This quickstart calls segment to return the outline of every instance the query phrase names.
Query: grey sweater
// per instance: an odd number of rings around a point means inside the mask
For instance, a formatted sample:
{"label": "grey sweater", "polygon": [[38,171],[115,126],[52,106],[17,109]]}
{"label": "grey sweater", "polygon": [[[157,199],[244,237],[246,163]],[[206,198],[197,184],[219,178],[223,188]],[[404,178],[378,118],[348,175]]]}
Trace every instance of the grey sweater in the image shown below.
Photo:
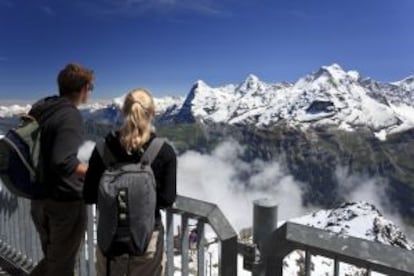
{"label": "grey sweater", "polygon": [[83,181],[78,177],[74,175],[74,171],[80,162],[77,157],[78,150],[83,142],[83,119],[78,109],[67,98],[56,96],[52,96],[40,100],[34,104],[29,114],[33,116],[39,121],[41,128],[41,157],[43,177],[43,184],[47,187],[50,199],[65,201],[73,201],[82,199]]}

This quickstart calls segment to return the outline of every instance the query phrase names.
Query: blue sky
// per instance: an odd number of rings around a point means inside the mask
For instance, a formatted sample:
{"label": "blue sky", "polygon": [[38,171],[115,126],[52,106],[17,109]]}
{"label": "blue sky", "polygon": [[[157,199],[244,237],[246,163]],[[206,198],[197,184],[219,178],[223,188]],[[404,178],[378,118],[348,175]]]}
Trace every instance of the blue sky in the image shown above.
{"label": "blue sky", "polygon": [[0,0],[0,99],[34,99],[57,92],[56,75],[67,62],[79,62],[96,71],[95,99],[116,97],[135,87],[147,87],[155,96],[172,95],[186,95],[195,81],[201,79],[213,86],[241,82],[248,74],[253,73],[266,82],[294,81],[324,65],[338,63],[346,70],[357,70],[364,76],[368,76],[380,81],[395,81],[414,74],[414,34],[413,0],[350,0],[342,1],[320,0],[81,0]]}

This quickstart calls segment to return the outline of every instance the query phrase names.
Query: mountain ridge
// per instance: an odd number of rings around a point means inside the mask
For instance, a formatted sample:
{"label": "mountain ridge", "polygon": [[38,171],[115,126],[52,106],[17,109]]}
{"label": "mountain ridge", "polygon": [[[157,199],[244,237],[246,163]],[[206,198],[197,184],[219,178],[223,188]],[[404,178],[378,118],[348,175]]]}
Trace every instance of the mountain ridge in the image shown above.
{"label": "mountain ridge", "polygon": [[[256,74],[249,74],[240,84],[228,84],[213,88],[201,80],[196,81],[185,97],[169,97],[155,98],[157,113],[156,124],[203,122],[223,123],[232,125],[254,127],[260,129],[270,129],[281,123],[287,123],[291,126],[305,130],[309,127],[325,125],[332,126],[349,131],[353,131],[359,128],[367,128],[379,139],[385,140],[389,135],[414,128],[414,74],[398,81],[385,83],[366,77],[362,77],[360,73],[354,70],[346,71],[339,65],[335,63],[328,66],[322,66],[317,70],[306,75],[292,83],[288,82],[266,83],[260,80]],[[100,119],[94,112],[101,109],[100,113],[106,108],[111,115],[104,116],[108,120],[120,121],[120,114],[114,114],[114,109],[120,110],[125,94],[112,100],[111,104],[107,105],[93,106],[87,105],[83,107],[85,118]],[[10,107],[0,106],[0,117],[11,116],[18,111],[27,111],[30,105],[23,107],[16,106]]]}
{"label": "mountain ridge", "polygon": [[414,75],[393,83],[381,83],[371,79],[363,79],[357,71],[344,71],[337,63],[330,66],[323,66],[317,71],[304,76],[294,83],[280,83],[270,84],[262,82],[258,77],[252,74],[248,75],[246,79],[238,85],[229,85],[213,88],[201,81],[196,82],[185,99],[183,104],[177,111],[177,122],[191,122],[198,121],[239,125],[253,125],[260,129],[264,129],[287,120],[292,126],[305,127],[324,124],[333,125],[346,130],[354,130],[360,127],[366,127],[372,130],[380,138],[393,133],[406,130],[414,127],[414,103],[410,101],[414,96]]}

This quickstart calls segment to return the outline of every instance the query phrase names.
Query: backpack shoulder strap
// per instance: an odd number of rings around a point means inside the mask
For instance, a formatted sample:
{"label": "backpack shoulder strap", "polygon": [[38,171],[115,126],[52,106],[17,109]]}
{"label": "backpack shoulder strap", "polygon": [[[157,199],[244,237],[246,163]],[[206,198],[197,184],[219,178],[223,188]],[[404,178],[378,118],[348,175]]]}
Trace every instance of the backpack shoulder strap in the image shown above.
{"label": "backpack shoulder strap", "polygon": [[95,148],[96,146],[97,151],[99,154],[106,168],[110,167],[111,165],[115,163],[117,159],[115,157],[107,145],[105,139],[102,139],[97,142]]}
{"label": "backpack shoulder strap", "polygon": [[149,164],[153,164],[152,163],[162,147],[166,141],[166,139],[164,138],[155,137],[151,142],[149,146],[144,153],[141,159],[141,163]]}

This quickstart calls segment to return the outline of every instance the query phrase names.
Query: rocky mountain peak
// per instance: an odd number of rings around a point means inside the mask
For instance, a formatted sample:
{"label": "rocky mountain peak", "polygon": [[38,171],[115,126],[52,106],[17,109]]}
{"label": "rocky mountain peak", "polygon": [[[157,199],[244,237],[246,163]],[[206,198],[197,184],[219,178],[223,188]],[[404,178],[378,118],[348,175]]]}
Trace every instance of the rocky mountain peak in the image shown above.
{"label": "rocky mountain peak", "polygon": [[338,64],[334,63],[334,64],[327,66],[321,66],[319,70],[309,75],[305,78],[307,82],[329,82],[337,85],[342,84],[348,84],[351,82],[357,82],[360,77],[359,73],[355,71],[346,71]]}
{"label": "rocky mountain peak", "polygon": [[401,229],[390,220],[386,219],[374,205],[366,202],[347,202],[334,209],[316,211],[309,215],[294,219],[291,221],[326,230],[332,232],[383,243],[389,245],[397,246],[404,249],[410,250],[414,250],[414,243],[408,239]]}
{"label": "rocky mountain peak", "polygon": [[209,88],[209,86],[202,80],[197,80],[194,84],[192,88],[192,90],[194,89],[198,89]]}
{"label": "rocky mountain peak", "polygon": [[346,73],[342,67],[338,64],[337,63],[333,63],[333,64],[326,66],[321,66],[320,71],[323,71],[328,72],[333,75],[338,74],[346,74]]}
{"label": "rocky mountain peak", "polygon": [[[290,221],[302,224],[336,233],[355,237],[385,244],[409,250],[413,250],[414,246],[413,242],[408,240],[406,236],[394,223],[382,216],[380,211],[372,204],[365,202],[347,202],[333,209],[321,210],[316,211],[310,214]],[[284,275],[299,275],[300,271],[299,265],[303,264],[305,256],[303,251],[293,251],[285,260]],[[319,256],[312,256],[312,260],[313,270],[319,275],[328,275],[332,273],[334,264],[333,261]],[[343,263],[341,263],[340,270],[340,275],[365,275],[366,271],[362,268],[357,267]]]}
{"label": "rocky mountain peak", "polygon": [[237,87],[236,91],[237,91],[242,94],[248,93],[250,91],[256,91],[262,89],[263,89],[263,84],[256,75],[250,74],[249,74],[245,80]]}
{"label": "rocky mountain peak", "polygon": [[392,83],[393,84],[398,86],[402,88],[407,91],[413,91],[414,89],[414,75],[407,77],[400,81]]}

